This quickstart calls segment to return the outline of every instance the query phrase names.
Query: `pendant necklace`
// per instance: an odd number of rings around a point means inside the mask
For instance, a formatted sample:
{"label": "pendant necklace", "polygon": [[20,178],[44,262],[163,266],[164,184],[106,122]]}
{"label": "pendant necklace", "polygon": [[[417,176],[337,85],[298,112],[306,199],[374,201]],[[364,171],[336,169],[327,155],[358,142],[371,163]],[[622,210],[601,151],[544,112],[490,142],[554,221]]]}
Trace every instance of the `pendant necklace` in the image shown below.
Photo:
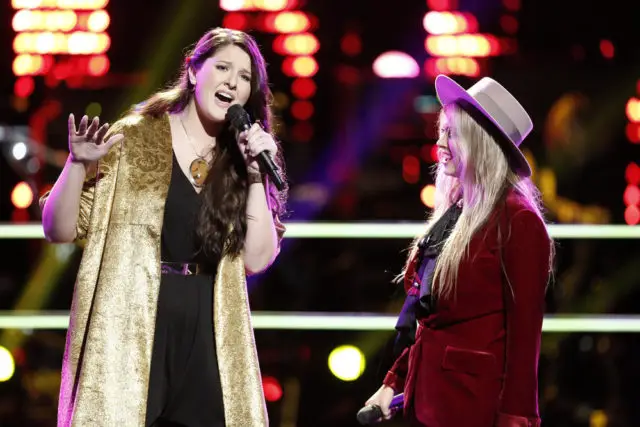
{"label": "pendant necklace", "polygon": [[181,117],[178,117],[178,119],[196,157],[190,164],[189,169],[190,175],[190,179],[193,185],[199,188],[203,187],[207,177],[209,170],[209,163],[204,156],[199,155],[194,146],[183,122]]}

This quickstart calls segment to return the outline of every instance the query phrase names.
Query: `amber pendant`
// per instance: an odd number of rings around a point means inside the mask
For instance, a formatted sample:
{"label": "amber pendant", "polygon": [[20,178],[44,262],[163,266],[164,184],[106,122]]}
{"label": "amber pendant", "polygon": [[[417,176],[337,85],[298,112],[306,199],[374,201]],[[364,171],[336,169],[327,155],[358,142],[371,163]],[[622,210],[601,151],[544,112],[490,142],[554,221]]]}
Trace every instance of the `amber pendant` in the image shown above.
{"label": "amber pendant", "polygon": [[204,185],[209,169],[209,165],[205,159],[198,157],[191,162],[190,167],[190,172],[192,179],[193,184],[197,187],[201,187]]}

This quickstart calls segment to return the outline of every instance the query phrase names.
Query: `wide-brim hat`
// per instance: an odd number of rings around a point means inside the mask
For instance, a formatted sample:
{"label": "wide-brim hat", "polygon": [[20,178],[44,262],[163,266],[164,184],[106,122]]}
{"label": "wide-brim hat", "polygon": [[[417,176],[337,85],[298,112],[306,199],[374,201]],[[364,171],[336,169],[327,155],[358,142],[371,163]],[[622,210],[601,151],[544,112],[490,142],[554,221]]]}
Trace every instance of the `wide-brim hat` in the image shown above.
{"label": "wide-brim hat", "polygon": [[498,141],[508,159],[513,171],[521,177],[529,177],[533,171],[519,147],[523,141],[533,128],[532,120],[522,106],[511,93],[496,81],[488,77],[483,78],[466,90],[452,79],[444,75],[438,75],[435,81],[435,88],[439,101],[443,106],[455,103],[466,109],[470,106],[487,119],[507,141]]}

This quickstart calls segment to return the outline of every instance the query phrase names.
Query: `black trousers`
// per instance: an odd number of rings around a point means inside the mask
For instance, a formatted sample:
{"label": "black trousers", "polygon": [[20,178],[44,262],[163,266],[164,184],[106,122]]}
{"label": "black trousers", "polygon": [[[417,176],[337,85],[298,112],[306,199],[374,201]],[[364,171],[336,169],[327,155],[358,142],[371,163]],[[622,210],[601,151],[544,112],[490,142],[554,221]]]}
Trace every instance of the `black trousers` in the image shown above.
{"label": "black trousers", "polygon": [[181,276],[183,275],[162,275],[158,305],[147,405],[146,425],[156,427],[225,427],[223,400],[217,361],[212,311],[213,293],[213,277],[204,275]]}

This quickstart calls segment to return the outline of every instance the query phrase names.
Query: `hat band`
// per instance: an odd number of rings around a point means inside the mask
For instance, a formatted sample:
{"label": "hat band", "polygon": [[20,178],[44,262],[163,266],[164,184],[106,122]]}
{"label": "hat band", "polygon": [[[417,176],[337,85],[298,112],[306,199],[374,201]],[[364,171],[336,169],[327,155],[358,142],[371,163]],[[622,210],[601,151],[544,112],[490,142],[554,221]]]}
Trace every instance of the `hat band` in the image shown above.
{"label": "hat band", "polygon": [[472,95],[490,115],[490,119],[495,122],[512,142],[518,146],[522,143],[522,135],[515,123],[512,120],[496,102],[490,97],[481,92]]}

